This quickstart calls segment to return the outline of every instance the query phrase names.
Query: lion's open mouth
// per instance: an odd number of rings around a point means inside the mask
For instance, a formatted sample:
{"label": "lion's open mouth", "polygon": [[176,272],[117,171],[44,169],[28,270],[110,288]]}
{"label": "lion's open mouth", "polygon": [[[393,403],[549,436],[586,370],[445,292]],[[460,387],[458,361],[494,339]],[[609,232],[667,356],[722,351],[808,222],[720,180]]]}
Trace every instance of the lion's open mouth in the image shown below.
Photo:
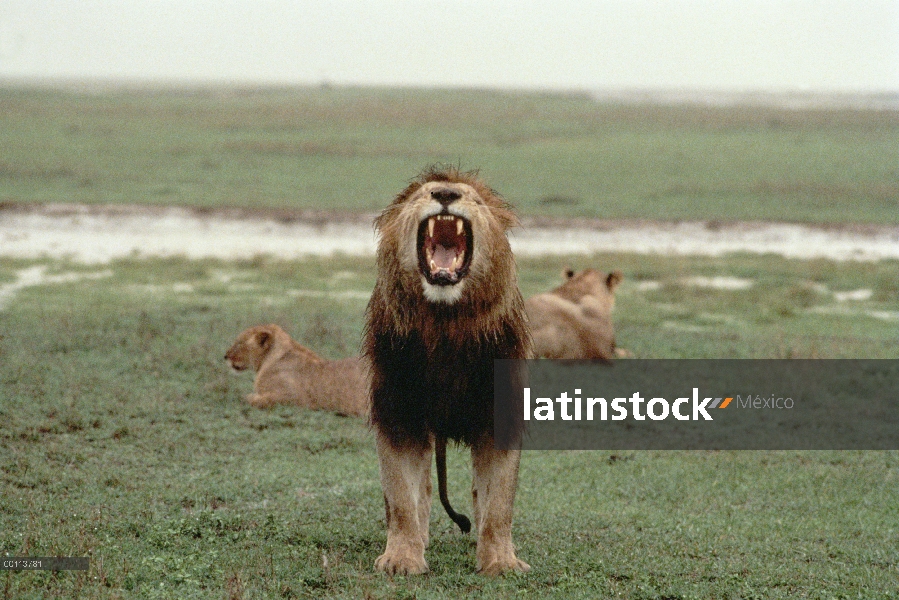
{"label": "lion's open mouth", "polygon": [[419,268],[429,284],[444,286],[457,284],[467,274],[473,251],[473,244],[471,226],[467,220],[444,212],[421,221],[418,233],[418,246]]}

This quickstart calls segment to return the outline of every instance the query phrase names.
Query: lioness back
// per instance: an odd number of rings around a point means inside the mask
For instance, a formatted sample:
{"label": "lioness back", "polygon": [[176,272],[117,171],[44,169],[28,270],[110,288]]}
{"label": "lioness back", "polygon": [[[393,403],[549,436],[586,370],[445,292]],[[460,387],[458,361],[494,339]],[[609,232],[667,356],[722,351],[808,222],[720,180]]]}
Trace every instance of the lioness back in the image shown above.
{"label": "lioness back", "polygon": [[621,271],[605,274],[590,268],[578,273],[568,271],[564,283],[550,292],[538,294],[528,299],[525,303],[537,357],[558,359],[612,359],[616,354],[614,329],[611,316],[615,301],[614,293],[622,279]]}

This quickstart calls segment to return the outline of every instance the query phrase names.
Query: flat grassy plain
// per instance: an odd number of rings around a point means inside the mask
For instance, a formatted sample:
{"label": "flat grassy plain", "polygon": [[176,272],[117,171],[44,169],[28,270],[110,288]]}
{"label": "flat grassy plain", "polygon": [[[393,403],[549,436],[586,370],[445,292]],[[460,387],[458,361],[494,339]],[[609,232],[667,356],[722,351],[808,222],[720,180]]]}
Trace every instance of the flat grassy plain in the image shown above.
{"label": "flat grassy plain", "polygon": [[[105,266],[0,258],[0,555],[91,555],[89,572],[0,572],[0,598],[304,598],[615,597],[641,599],[898,598],[899,591],[899,452],[528,452],[523,455],[514,536],[531,573],[490,580],[475,575],[475,539],[461,534],[437,506],[432,514],[429,576],[387,578],[372,568],[387,539],[373,437],[362,421],[287,407],[257,411],[244,402],[253,378],[229,374],[222,356],[241,329],[273,321],[328,358],[347,357],[358,350],[365,302],[374,282],[374,260],[336,256],[328,259],[223,261],[174,259],[118,260]],[[478,91],[357,89],[210,90],[44,90],[0,88],[0,203],[69,202],[357,212],[379,210],[421,167],[437,161],[476,168],[526,216],[722,220],[759,219],[831,224],[899,222],[899,119],[896,111],[628,105],[595,102],[587,96]],[[899,358],[899,261],[866,263],[786,260],[769,254],[709,258],[607,254],[519,260],[521,287],[526,296],[556,286],[564,266],[623,270],[615,316],[619,345],[641,358]],[[449,455],[450,496],[456,508],[470,514],[469,466],[462,449]],[[18,289],[21,273],[44,269],[45,283]]]}
{"label": "flat grassy plain", "polygon": [[[222,355],[243,326],[274,321],[329,358],[348,356],[358,349],[363,308],[374,281],[373,260],[336,257],[298,261],[123,260],[98,266],[0,259],[0,286],[15,281],[20,270],[44,266],[48,275],[77,274],[7,296],[0,318],[0,554],[92,556],[90,572],[0,572],[0,598],[355,598],[562,597],[681,598],[896,598],[899,573],[899,452],[527,452],[523,455],[514,535],[522,557],[534,567],[531,573],[492,580],[474,575],[474,537],[462,535],[436,505],[432,514],[429,576],[387,578],[372,569],[387,537],[372,434],[359,420],[287,407],[257,411],[242,400],[252,387],[250,375],[235,376],[226,370]],[[556,284],[562,266],[620,268],[625,274],[615,314],[619,343],[639,357],[899,357],[899,286],[896,262],[848,263],[793,261],[770,256],[674,258],[613,254],[520,261],[521,286],[527,296]],[[471,514],[467,454],[455,449],[449,456],[450,495],[457,508]],[[703,288],[716,277],[741,282],[742,289]],[[856,300],[839,300],[839,293],[870,289]]]}
{"label": "flat grassy plain", "polygon": [[487,180],[527,215],[657,219],[767,220],[815,223],[898,223],[899,215],[899,111],[757,107],[662,106],[596,102],[587,94],[545,94],[487,91],[355,88],[130,90],[118,89],[74,91],[0,87],[0,202],[56,202],[149,204],[288,209],[379,210],[426,164],[442,162],[480,170]]}

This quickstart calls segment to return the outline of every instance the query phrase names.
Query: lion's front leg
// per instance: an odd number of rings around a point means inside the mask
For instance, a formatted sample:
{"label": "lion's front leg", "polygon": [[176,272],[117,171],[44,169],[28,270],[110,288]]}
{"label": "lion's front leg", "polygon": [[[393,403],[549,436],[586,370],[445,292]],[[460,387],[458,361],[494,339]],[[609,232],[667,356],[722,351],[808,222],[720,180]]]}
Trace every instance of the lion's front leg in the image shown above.
{"label": "lion's front leg", "polygon": [[422,446],[414,445],[403,447],[394,446],[386,437],[379,433],[377,437],[377,448],[382,488],[384,494],[388,532],[385,552],[375,561],[376,568],[389,574],[420,574],[429,571],[423,552],[427,546],[431,500],[431,478],[430,471],[432,447],[430,443]]}
{"label": "lion's front leg", "polygon": [[272,394],[252,393],[245,397],[248,403],[257,408],[271,408],[277,403],[277,399]]}
{"label": "lion's front leg", "polygon": [[498,450],[494,448],[494,439],[490,436],[485,436],[472,448],[473,468],[473,480],[472,489],[475,520],[478,533],[477,546],[477,572],[488,575],[498,575],[511,570],[526,572],[530,569],[529,565],[517,558],[511,535],[513,505],[516,491],[520,450]]}

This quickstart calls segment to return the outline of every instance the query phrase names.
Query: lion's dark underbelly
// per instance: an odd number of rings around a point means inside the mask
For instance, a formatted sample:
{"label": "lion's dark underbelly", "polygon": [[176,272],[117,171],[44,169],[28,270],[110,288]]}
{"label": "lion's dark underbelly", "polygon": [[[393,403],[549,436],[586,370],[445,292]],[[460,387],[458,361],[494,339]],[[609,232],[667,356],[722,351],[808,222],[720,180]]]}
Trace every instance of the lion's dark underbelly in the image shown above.
{"label": "lion's dark underbelly", "polygon": [[485,433],[492,433],[494,424],[493,383],[494,358],[521,358],[524,344],[516,330],[511,325],[497,335],[456,345],[445,338],[427,346],[419,335],[400,336],[387,334],[377,335],[373,338],[372,422],[397,445],[426,443],[429,433],[471,445]]}

